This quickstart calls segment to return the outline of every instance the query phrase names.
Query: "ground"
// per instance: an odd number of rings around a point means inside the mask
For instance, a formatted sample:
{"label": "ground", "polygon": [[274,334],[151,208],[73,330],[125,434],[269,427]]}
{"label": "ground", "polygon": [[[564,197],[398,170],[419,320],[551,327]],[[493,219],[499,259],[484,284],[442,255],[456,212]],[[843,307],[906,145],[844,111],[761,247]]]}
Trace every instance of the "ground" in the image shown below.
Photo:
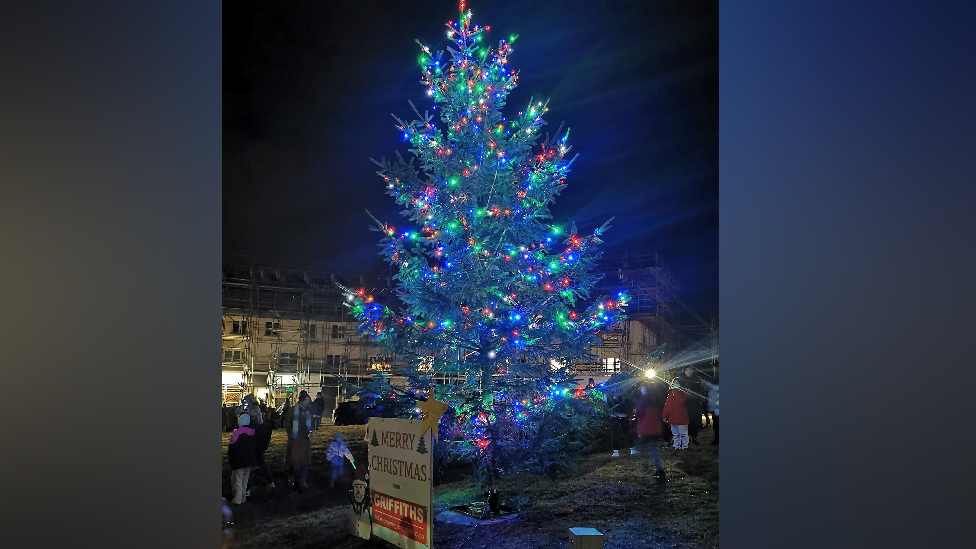
{"label": "ground", "polygon": [[[569,527],[593,527],[603,533],[606,549],[709,549],[718,547],[718,446],[711,446],[712,429],[703,429],[698,436],[703,445],[684,451],[660,450],[668,481],[659,487],[651,475],[654,471],[638,455],[613,458],[606,452],[581,457],[571,473],[555,480],[524,474],[506,479],[502,485],[502,499],[524,494],[530,500],[516,521],[468,527],[434,522],[433,547],[454,549],[471,548],[554,549],[567,547]],[[285,430],[275,430],[267,456],[279,488],[272,491],[257,470],[252,473],[251,496],[243,506],[233,506],[235,525],[230,547],[244,549],[332,548],[347,549],[394,546],[367,542],[347,534],[348,481],[343,489],[329,490],[325,451],[334,431],[342,431],[359,467],[366,465],[365,426],[338,427],[323,425],[313,438],[313,467],[309,474],[310,488],[303,495],[287,488],[284,462]],[[465,477],[471,470],[457,469],[445,475],[445,482],[435,488],[434,513],[453,505],[477,500],[473,482]],[[223,496],[232,499],[226,448],[230,433],[223,433]]]}

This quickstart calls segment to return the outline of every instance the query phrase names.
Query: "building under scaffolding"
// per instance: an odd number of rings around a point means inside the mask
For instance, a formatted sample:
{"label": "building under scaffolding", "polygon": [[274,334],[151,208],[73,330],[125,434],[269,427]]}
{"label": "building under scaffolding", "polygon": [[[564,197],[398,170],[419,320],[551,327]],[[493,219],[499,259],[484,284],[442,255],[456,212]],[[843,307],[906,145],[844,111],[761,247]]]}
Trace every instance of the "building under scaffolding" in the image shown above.
{"label": "building under scaffolding", "polygon": [[[224,256],[222,284],[222,402],[236,402],[246,391],[277,405],[304,389],[313,395],[322,390],[327,409],[345,399],[339,377],[358,385],[381,369],[396,374],[397,356],[384,356],[380,348],[357,333],[358,321],[347,312],[341,290],[336,283],[363,288],[392,305],[396,302],[394,272],[384,265],[381,269],[357,273],[264,262],[260,263],[241,257]],[[600,262],[606,271],[594,294],[625,291],[630,297],[626,321],[599,334],[602,345],[592,348],[595,359],[572,365],[579,375],[603,379],[641,364],[652,365],[664,363],[682,347],[676,328],[676,287],[667,268],[656,254],[607,256]],[[438,381],[450,383],[459,381],[444,379]]]}
{"label": "building under scaffolding", "polygon": [[341,397],[341,390],[335,376],[359,380],[390,362],[391,357],[384,357],[370,339],[360,337],[357,332],[358,323],[346,312],[341,291],[333,281],[370,288],[374,294],[392,293],[392,277],[380,272],[354,274],[338,272],[308,270],[284,265],[258,266],[243,259],[224,257],[222,282],[222,402],[236,402],[243,392],[250,392],[277,404],[305,389],[312,395],[321,390],[327,401]]}
{"label": "building under scaffolding", "polygon": [[628,253],[619,255],[605,255],[599,263],[604,270],[603,278],[594,290],[594,295],[609,294],[624,291],[629,297],[626,321],[612,326],[598,335],[601,345],[592,349],[596,360],[575,365],[578,372],[583,375],[608,376],[640,365],[655,366],[665,363],[681,347],[675,336],[676,315],[674,305],[676,299],[677,289],[670,272],[657,254],[639,254]]}

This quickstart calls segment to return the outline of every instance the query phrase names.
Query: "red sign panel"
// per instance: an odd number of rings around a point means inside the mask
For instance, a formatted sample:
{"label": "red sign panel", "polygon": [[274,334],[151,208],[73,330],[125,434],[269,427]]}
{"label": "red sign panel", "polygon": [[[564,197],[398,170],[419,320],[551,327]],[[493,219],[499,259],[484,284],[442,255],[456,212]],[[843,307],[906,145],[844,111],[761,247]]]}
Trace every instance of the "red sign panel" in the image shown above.
{"label": "red sign panel", "polygon": [[375,523],[406,537],[423,545],[428,545],[427,539],[429,512],[427,507],[373,491],[372,496],[372,516]]}

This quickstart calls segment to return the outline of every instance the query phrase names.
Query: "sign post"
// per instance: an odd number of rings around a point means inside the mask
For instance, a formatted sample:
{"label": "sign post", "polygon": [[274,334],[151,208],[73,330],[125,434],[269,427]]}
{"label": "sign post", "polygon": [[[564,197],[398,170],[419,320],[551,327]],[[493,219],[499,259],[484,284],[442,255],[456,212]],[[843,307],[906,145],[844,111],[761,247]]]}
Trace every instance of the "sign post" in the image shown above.
{"label": "sign post", "polygon": [[403,549],[427,549],[431,548],[432,526],[432,430],[427,422],[371,417],[367,426],[367,441],[369,452],[369,486],[371,502],[372,534]]}

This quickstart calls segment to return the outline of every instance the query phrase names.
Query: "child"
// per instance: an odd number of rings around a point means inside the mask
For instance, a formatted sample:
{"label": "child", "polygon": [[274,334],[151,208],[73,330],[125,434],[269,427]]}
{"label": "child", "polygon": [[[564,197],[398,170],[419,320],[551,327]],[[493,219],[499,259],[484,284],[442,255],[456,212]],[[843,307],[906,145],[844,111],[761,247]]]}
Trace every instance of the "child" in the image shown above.
{"label": "child", "polygon": [[350,451],[343,441],[343,435],[339,432],[334,433],[334,439],[330,444],[327,450],[327,458],[331,465],[331,474],[329,487],[333,488],[337,479],[344,473],[344,458],[348,458],[355,469],[354,459]]}
{"label": "child", "polygon": [[679,390],[677,379],[672,384],[672,388],[668,391],[663,412],[663,419],[669,423],[673,437],[673,448],[682,450],[687,449],[689,440],[688,433],[689,418],[685,405],[688,398],[687,394]]}
{"label": "child", "polygon": [[246,500],[247,485],[251,469],[257,465],[256,452],[256,443],[254,430],[249,427],[250,419],[250,414],[242,414],[238,419],[240,427],[233,432],[228,447],[228,458],[232,472],[232,483],[234,495],[233,504],[238,505],[243,504]]}

